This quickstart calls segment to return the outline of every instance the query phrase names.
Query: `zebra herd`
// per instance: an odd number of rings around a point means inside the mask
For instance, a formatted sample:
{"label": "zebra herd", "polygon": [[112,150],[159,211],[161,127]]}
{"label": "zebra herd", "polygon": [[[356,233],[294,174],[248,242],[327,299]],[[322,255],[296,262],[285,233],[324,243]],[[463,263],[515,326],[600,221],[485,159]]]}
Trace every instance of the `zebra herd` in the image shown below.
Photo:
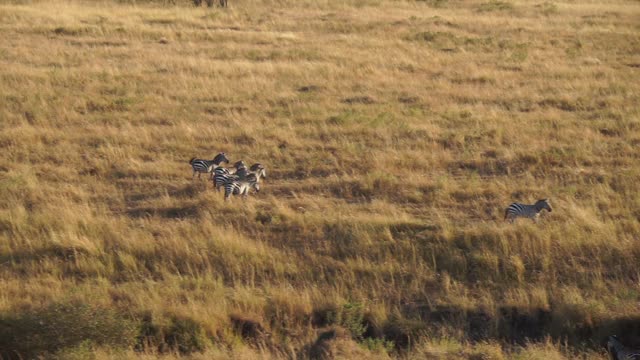
{"label": "zebra herd", "polygon": [[241,160],[234,163],[232,167],[228,168],[221,165],[222,163],[229,164],[230,161],[222,151],[211,160],[192,158],[189,162],[193,171],[192,180],[197,173],[199,178],[202,173],[210,174],[209,178],[212,182],[215,189],[219,191],[220,188],[224,188],[225,192],[224,197],[226,202],[232,195],[241,195],[246,198],[252,188],[258,193],[260,190],[260,180],[266,177],[266,170],[262,164],[256,163],[247,168],[245,163]]}
{"label": "zebra herd", "polygon": [[[189,162],[193,171],[192,180],[197,173],[199,179],[202,173],[209,174],[214,186],[218,191],[221,187],[225,189],[225,200],[228,200],[230,196],[237,195],[248,196],[250,189],[253,188],[256,192],[260,192],[260,180],[266,177],[266,170],[262,164],[256,163],[247,168],[245,163],[241,160],[234,163],[232,167],[228,168],[221,165],[222,163],[229,164],[230,161],[222,151],[211,160],[200,159],[194,157]],[[529,218],[537,223],[541,210],[553,211],[547,199],[542,199],[531,205],[517,203],[513,203],[506,208],[504,220],[512,223],[518,218]]]}

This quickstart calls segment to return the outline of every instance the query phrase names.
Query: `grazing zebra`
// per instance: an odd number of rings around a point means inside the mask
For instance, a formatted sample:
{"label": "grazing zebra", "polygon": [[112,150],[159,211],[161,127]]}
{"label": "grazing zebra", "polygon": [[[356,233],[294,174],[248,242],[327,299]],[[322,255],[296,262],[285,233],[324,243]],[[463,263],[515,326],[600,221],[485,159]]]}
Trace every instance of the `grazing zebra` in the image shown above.
{"label": "grazing zebra", "polygon": [[624,346],[619,340],[616,335],[608,336],[607,348],[613,360],[636,360],[640,359],[640,350],[631,349]]}
{"label": "grazing zebra", "polygon": [[531,218],[535,222],[537,222],[539,215],[540,211],[544,209],[548,210],[551,213],[552,209],[548,202],[548,199],[544,199],[542,200],[538,200],[535,204],[531,205],[522,204],[518,203],[512,203],[505,211],[505,216],[504,220],[508,220],[512,223],[516,218],[521,217]]}
{"label": "grazing zebra", "polygon": [[193,169],[193,173],[192,180],[194,177],[197,172],[200,179],[200,173],[212,173],[213,169],[219,166],[221,162],[230,163],[224,152],[217,154],[212,160],[207,160],[192,158],[189,162]]}
{"label": "grazing zebra", "polygon": [[228,181],[225,185],[225,201],[227,201],[231,195],[241,195],[246,198],[248,195],[250,188],[254,188],[258,192],[260,191],[260,187],[255,174],[248,174],[245,179],[241,180],[237,179],[237,180]]}
{"label": "grazing zebra", "polygon": [[233,168],[217,167],[214,171],[213,179],[213,184],[215,188],[219,190],[227,182],[231,180],[235,180],[240,179],[246,176],[247,172],[244,162],[241,160],[235,163]]}

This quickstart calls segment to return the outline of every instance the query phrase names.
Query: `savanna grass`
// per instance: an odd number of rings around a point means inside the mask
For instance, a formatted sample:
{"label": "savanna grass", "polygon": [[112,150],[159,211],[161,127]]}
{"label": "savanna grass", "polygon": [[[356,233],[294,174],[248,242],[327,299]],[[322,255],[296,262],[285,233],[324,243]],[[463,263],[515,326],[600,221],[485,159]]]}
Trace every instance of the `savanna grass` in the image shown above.
{"label": "savanna grass", "polygon": [[[324,356],[350,358],[605,358],[601,341],[613,332],[631,343],[639,336],[640,172],[637,147],[640,142],[638,4],[632,1],[596,2],[456,1],[231,1],[228,9],[195,7],[189,2],[63,1],[0,1],[0,283],[0,335],[0,356],[79,358],[315,358]],[[264,163],[269,176],[259,194],[225,203],[209,182],[192,180],[188,160],[194,156],[207,158],[223,150],[233,159]],[[503,223],[504,209],[512,201],[529,202],[549,197],[554,209],[537,224],[522,220],[513,225]]]}

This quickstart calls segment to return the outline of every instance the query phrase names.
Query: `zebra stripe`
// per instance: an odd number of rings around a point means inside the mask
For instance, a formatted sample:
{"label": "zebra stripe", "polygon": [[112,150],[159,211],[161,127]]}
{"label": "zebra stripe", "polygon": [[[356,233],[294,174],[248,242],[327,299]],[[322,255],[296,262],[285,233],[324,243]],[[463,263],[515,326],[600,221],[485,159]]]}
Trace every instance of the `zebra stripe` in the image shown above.
{"label": "zebra stripe", "polygon": [[551,213],[552,209],[548,202],[548,199],[544,199],[542,200],[538,200],[535,204],[529,205],[518,203],[512,203],[505,211],[505,215],[504,220],[508,220],[512,222],[519,217],[529,218],[536,222],[537,222],[539,215],[540,211],[544,209],[548,210]]}
{"label": "zebra stripe", "polygon": [[255,175],[251,174],[242,180],[236,180],[230,181],[225,184],[225,202],[229,199],[231,195],[241,195],[246,198],[248,196],[250,188],[254,188],[258,192],[260,191],[260,187]]}
{"label": "zebra stripe", "polygon": [[221,188],[224,188],[225,184],[231,181],[240,180],[239,176],[235,174],[215,174],[213,180],[214,187],[218,190]]}
{"label": "zebra stripe", "polygon": [[218,167],[221,162],[230,163],[224,152],[219,154],[215,156],[212,160],[207,160],[195,158],[192,158],[189,162],[192,167],[193,173],[192,179],[194,178],[196,173],[198,173],[198,177],[200,178],[201,173],[211,173],[214,168]]}
{"label": "zebra stripe", "polygon": [[219,167],[214,170],[213,181],[214,187],[218,190],[224,186],[229,181],[242,179],[246,174],[246,169],[245,165],[243,161],[239,161],[234,164],[234,168],[228,169],[230,168]]}
{"label": "zebra stripe", "polygon": [[611,335],[613,336],[609,336],[607,344],[608,352],[610,353],[614,360],[640,360],[640,350],[636,349],[632,349],[628,348],[622,344],[619,340],[616,335]]}

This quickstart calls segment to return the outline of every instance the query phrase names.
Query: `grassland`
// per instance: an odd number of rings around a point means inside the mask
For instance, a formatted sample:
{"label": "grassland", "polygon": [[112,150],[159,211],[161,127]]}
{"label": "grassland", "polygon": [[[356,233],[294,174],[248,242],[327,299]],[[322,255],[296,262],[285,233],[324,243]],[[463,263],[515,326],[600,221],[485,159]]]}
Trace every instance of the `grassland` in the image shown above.
{"label": "grassland", "polygon": [[[637,1],[545,1],[231,0],[229,9],[193,8],[190,4],[57,1],[0,1],[0,355],[4,358],[261,358],[556,359],[573,358],[604,359],[603,338],[615,332],[630,344],[640,340],[640,5]],[[223,150],[233,159],[264,163],[269,177],[258,195],[225,203],[209,182],[192,180],[188,160],[194,156],[209,158]],[[537,224],[522,220],[511,226],[502,221],[504,208],[513,201],[529,203],[548,196],[554,209]]]}

